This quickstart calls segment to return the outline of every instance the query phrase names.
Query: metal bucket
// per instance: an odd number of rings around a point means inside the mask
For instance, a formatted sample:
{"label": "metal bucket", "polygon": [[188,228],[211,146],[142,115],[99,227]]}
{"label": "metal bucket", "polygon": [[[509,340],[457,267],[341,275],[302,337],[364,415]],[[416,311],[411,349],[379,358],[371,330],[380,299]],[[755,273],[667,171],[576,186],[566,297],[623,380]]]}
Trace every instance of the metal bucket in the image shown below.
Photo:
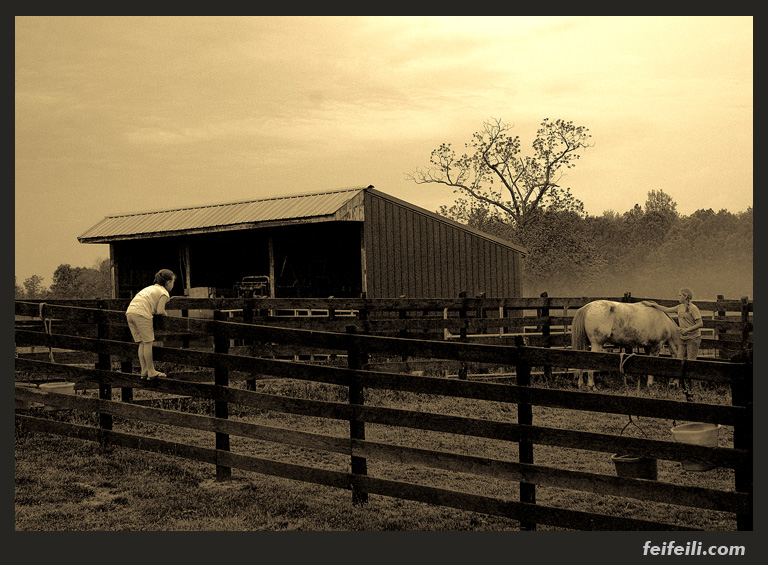
{"label": "metal bucket", "polygon": [[640,478],[644,479],[657,480],[658,475],[657,458],[641,457],[626,455],[612,454],[611,459],[614,464],[617,476],[628,478]]}

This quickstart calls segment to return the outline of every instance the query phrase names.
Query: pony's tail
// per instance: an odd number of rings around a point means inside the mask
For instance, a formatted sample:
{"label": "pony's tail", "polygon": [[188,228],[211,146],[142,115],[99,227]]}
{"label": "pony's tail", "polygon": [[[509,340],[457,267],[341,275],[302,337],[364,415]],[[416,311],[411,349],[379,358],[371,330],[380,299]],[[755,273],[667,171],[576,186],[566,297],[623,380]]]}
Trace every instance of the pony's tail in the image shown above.
{"label": "pony's tail", "polygon": [[588,350],[588,340],[585,328],[585,318],[586,312],[584,307],[581,307],[575,314],[572,321],[572,332],[571,337],[572,345],[572,349],[577,350]]}

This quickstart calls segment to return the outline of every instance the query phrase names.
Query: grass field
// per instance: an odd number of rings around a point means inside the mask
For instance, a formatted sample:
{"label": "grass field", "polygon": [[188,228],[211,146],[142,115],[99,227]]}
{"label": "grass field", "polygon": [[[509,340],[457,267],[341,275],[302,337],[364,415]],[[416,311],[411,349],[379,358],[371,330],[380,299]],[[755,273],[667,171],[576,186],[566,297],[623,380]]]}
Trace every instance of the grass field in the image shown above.
{"label": "grass field", "polygon": [[[20,531],[394,531],[515,531],[520,525],[513,520],[373,495],[367,505],[352,505],[350,491],[234,470],[232,481],[215,482],[215,469],[211,465],[122,448],[105,449],[91,442],[17,430],[15,442],[15,530]],[[711,531],[736,529],[735,516],[729,514],[553,488],[537,487],[537,504],[685,525]],[[516,462],[516,443],[368,424],[366,439]],[[519,496],[517,483],[497,479],[369,460],[368,475],[516,500]],[[534,423],[538,425],[670,440],[671,421],[629,418],[622,416],[534,407]],[[516,422],[516,405],[403,393],[366,391],[366,404]],[[231,451],[338,471],[349,470],[348,456],[231,436]],[[348,422],[271,413],[230,406],[230,418],[284,428],[348,437]],[[614,475],[615,471],[608,454],[536,445],[534,453],[536,464]],[[659,481],[732,491],[734,471],[720,468],[701,473],[684,472],[678,462],[659,461]],[[115,419],[114,429],[213,448],[214,434]],[[257,381],[257,388],[269,393],[328,400],[345,400],[345,392],[332,386],[284,380]],[[180,399],[154,401],[154,405],[212,415],[211,402]],[[72,412],[45,412],[33,408],[37,415],[96,425],[95,415]],[[699,400],[720,404],[730,402],[724,390],[699,389]],[[682,400],[682,393],[660,386],[650,394]],[[732,429],[723,427],[719,445],[732,446]],[[626,393],[617,386],[615,394]]]}

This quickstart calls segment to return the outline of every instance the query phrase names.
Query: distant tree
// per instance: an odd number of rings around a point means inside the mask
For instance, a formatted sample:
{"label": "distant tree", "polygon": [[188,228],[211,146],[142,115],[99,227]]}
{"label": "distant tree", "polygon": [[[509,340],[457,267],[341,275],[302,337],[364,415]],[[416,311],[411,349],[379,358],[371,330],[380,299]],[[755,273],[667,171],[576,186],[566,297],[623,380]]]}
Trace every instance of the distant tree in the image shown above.
{"label": "distant tree", "polygon": [[455,193],[462,195],[457,201],[460,214],[473,210],[475,203],[498,211],[517,228],[521,228],[532,214],[546,204],[546,197],[555,192],[565,170],[574,167],[582,151],[590,146],[588,129],[569,121],[544,119],[533,143],[533,156],[522,156],[520,137],[507,135],[513,127],[498,120],[486,122],[482,130],[473,134],[473,141],[464,145],[472,151],[458,156],[449,143],[444,143],[431,152],[430,167],[425,170],[419,169],[408,177],[418,184],[435,183],[453,187]]}
{"label": "distant tree", "polygon": [[31,299],[40,299],[47,298],[50,294],[49,290],[42,285],[43,278],[36,275],[33,275],[26,279],[23,284],[24,288],[24,298]]}
{"label": "distant tree", "polygon": [[653,190],[649,191],[645,205],[645,214],[655,212],[673,219],[678,217],[678,213],[676,209],[677,205],[669,194],[668,196],[661,188],[659,191]]}
{"label": "distant tree", "polygon": [[105,298],[110,296],[109,260],[107,259],[98,264],[98,268],[73,267],[69,264],[62,264],[55,270],[51,287],[51,294],[57,298],[73,299],[96,298]]}
{"label": "distant tree", "polygon": [[17,277],[15,277],[15,299],[23,299],[24,297],[24,291],[23,287],[19,286],[17,282],[16,283]]}
{"label": "distant tree", "polygon": [[589,286],[595,283],[602,274],[605,261],[597,249],[582,215],[571,210],[552,210],[534,212],[519,232],[528,253],[525,261],[524,276],[525,288],[535,296],[544,290],[555,295],[563,295],[576,288]]}
{"label": "distant tree", "polygon": [[79,279],[81,274],[82,268],[78,267],[72,268],[70,264],[60,264],[54,272],[53,277],[53,281],[51,285],[51,291],[54,296],[58,298],[78,298],[79,290]]}

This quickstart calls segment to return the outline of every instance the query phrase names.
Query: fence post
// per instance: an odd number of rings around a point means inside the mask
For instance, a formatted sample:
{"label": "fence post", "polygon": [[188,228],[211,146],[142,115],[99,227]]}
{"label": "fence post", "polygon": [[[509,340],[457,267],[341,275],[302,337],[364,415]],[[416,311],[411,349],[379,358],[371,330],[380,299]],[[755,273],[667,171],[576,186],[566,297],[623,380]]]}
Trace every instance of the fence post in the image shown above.
{"label": "fence post", "polygon": [[[406,309],[400,308],[398,311],[398,320],[404,320],[408,319],[408,313]],[[402,338],[409,338],[409,331],[406,329],[399,329],[398,336]],[[401,355],[401,362],[407,362],[409,356],[405,355]]]}
{"label": "fence post", "polygon": [[[361,351],[354,340],[349,338],[347,347],[348,363],[348,368],[354,371],[359,370],[367,361],[367,354]],[[349,387],[349,401],[351,405],[364,405],[364,390],[355,375],[352,375]],[[350,445],[354,439],[365,440],[365,423],[351,418],[350,423]],[[367,462],[365,458],[351,455],[351,472],[355,475],[367,475]],[[368,502],[368,493],[358,488],[352,485],[353,504],[362,504]],[[349,325],[345,329],[352,339],[357,332],[355,326]]]}
{"label": "fence post", "polygon": [[[467,296],[466,291],[461,291],[458,296],[463,300],[462,306],[459,310],[459,317],[461,321],[460,334],[460,342],[468,342],[468,324],[466,300]],[[461,380],[466,380],[468,376],[468,367],[466,363],[462,362],[458,372],[458,378]]]}
{"label": "fence post", "polygon": [[[227,354],[229,350],[229,339],[222,330],[219,323],[214,324],[214,353],[221,354]],[[214,384],[218,387],[227,387],[229,383],[228,374],[228,368],[222,364],[217,357],[214,363]],[[228,434],[215,432],[215,450],[230,451],[230,439]],[[214,400],[214,414],[216,418],[228,419],[228,405],[226,401]],[[231,480],[231,467],[224,466],[216,464],[216,481]],[[219,309],[214,312],[214,319],[216,322],[223,322],[226,318],[226,314]]]}
{"label": "fence post", "polygon": [[[531,441],[529,429],[520,428],[519,445],[519,463],[534,464],[533,442]],[[529,363],[522,360],[522,355],[518,355],[518,360],[516,366],[516,385],[522,387],[531,387],[531,372]],[[518,404],[518,425],[523,426],[533,426],[532,405],[528,402],[521,400]],[[520,482],[520,502],[536,504],[536,493],[535,484]],[[536,530],[536,522],[521,521],[521,530],[531,531]],[[520,348],[524,346],[523,336],[515,336],[515,347]]]}
{"label": "fence post", "polygon": [[[547,291],[540,293],[540,297],[544,299],[543,307],[539,309],[538,316],[542,318],[547,318],[546,322],[540,326],[543,341],[542,346],[546,348],[551,348],[551,321],[549,318],[550,314],[550,310],[549,306],[550,302]],[[548,383],[550,382],[552,375],[552,367],[548,365],[543,367],[544,380]]]}
{"label": "fence post", "polygon": [[749,314],[749,301],[747,296],[741,297],[741,347],[743,353],[749,350],[749,335],[750,331]]}
{"label": "fence post", "polygon": [[741,512],[737,513],[737,531],[753,531],[753,498],[754,494],[753,477],[753,385],[753,372],[752,351],[742,353],[745,363],[743,377],[731,385],[732,405],[743,406],[747,408],[743,421],[737,422],[734,427],[734,433],[733,444],[735,449],[744,449],[748,452],[747,460],[743,467],[735,467],[734,486],[736,491],[749,494],[748,508]]}
{"label": "fence post", "polygon": [[[134,399],[134,391],[133,387],[121,387],[121,402],[132,403]],[[132,359],[120,361],[120,372],[129,374],[133,374],[133,364],[135,356]],[[132,342],[133,342],[131,335],[127,327],[123,327],[123,332],[128,332],[124,335]]]}
{"label": "fence post", "polygon": [[[133,402],[134,398],[133,389],[132,387],[121,387],[121,401],[129,403]],[[133,361],[120,361],[120,371],[124,373],[129,373],[130,375],[133,371]]]}
{"label": "fence post", "polygon": [[[103,311],[105,308],[105,302],[99,299],[97,306],[99,310],[97,326],[97,336],[99,340],[108,338],[109,326],[105,323]],[[95,368],[99,370],[111,371],[111,356],[108,354],[98,353],[98,359]],[[110,414],[106,414],[99,412],[99,426],[102,431],[111,431],[113,428],[113,416]],[[104,400],[112,400],[112,384],[99,382],[99,399]],[[102,447],[107,447],[106,434],[101,434],[100,443]]]}
{"label": "fence post", "polygon": [[[190,345],[190,339],[188,335],[182,338],[182,349],[189,349]],[[181,310],[181,317],[184,318],[188,318],[189,316],[189,309],[185,308]]]}
{"label": "fence post", "polygon": [[[714,332],[714,337],[718,342],[716,349],[716,358],[723,358],[722,351],[720,344],[720,329],[716,324]],[[716,312],[716,318],[720,319],[725,316],[726,316],[726,312],[722,309],[721,309]],[[717,297],[718,307],[722,308],[721,302],[724,301],[724,295],[718,293]]]}
{"label": "fence post", "polygon": [[[245,300],[243,311],[243,323],[250,324],[254,324],[254,302],[253,297]],[[246,379],[246,390],[255,390],[256,386],[256,377],[255,374],[251,377]],[[243,341],[243,345],[247,345],[252,347],[255,343],[252,339]]]}

